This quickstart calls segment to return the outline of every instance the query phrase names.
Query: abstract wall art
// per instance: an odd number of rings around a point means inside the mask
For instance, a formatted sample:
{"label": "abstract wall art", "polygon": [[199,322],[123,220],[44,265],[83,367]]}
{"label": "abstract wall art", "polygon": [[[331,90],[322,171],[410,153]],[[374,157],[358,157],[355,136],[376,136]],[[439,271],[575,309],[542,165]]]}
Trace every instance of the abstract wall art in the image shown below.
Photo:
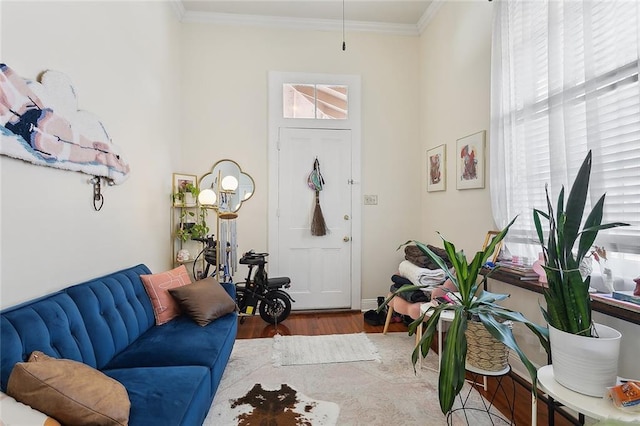
{"label": "abstract wall art", "polygon": [[486,131],[483,130],[465,137],[461,138],[456,141],[456,188],[460,190],[469,189],[484,188],[485,172],[484,156]]}
{"label": "abstract wall art", "polygon": [[122,182],[128,177],[130,168],[118,149],[112,142],[102,122],[90,112],[78,110],[76,92],[68,76],[56,71],[45,71],[39,81],[23,79],[5,64],[0,64],[0,154],[35,164],[80,172],[93,176],[103,177],[117,184]]}
{"label": "abstract wall art", "polygon": [[427,192],[446,191],[446,145],[443,144],[427,151]]}

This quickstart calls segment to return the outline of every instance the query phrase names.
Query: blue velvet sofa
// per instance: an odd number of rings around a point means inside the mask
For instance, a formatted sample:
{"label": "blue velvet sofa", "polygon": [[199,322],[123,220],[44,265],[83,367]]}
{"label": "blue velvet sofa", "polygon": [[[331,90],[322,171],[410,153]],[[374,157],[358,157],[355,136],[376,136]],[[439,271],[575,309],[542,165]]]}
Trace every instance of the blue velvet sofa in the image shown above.
{"label": "blue velvet sofa", "polygon": [[[230,313],[202,328],[184,314],[160,326],[156,326],[151,303],[139,276],[152,273],[142,264],[58,291],[0,312],[0,383],[2,391],[6,392],[9,376],[15,363],[25,361],[33,351],[38,350],[50,356],[79,361],[99,370],[125,386],[131,403],[129,425],[190,425],[200,425],[206,416],[230,356],[237,333],[237,313]],[[222,284],[234,300],[235,290],[232,284]]]}

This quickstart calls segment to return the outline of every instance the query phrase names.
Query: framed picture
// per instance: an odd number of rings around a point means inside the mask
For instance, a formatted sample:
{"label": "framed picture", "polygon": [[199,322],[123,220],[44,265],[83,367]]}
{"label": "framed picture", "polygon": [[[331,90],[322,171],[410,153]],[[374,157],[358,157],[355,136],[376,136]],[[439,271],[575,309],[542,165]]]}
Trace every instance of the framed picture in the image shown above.
{"label": "framed picture", "polygon": [[186,192],[191,192],[186,190],[187,186],[190,184],[197,188],[197,176],[195,175],[182,174],[174,173],[173,176],[173,193]]}
{"label": "framed picture", "polygon": [[446,191],[446,145],[443,144],[427,151],[427,192]]}
{"label": "framed picture", "polygon": [[485,172],[485,163],[484,159],[485,153],[485,140],[486,132],[484,130],[456,140],[456,189],[469,189],[484,188]]}

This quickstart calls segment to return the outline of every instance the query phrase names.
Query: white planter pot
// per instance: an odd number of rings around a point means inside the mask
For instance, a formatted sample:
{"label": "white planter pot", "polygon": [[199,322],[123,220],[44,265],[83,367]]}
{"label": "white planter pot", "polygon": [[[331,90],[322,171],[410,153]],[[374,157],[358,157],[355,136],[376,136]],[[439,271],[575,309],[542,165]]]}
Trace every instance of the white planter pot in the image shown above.
{"label": "white planter pot", "polygon": [[192,193],[188,192],[187,191],[184,195],[185,205],[188,206],[195,206],[196,202],[196,198],[195,197]]}
{"label": "white planter pot", "polygon": [[562,385],[578,393],[596,397],[603,397],[608,389],[605,388],[616,385],[618,361],[621,337],[621,333],[614,329],[601,324],[595,324],[598,338],[580,336],[564,332],[549,326],[549,334],[551,349],[552,362],[555,380]]}

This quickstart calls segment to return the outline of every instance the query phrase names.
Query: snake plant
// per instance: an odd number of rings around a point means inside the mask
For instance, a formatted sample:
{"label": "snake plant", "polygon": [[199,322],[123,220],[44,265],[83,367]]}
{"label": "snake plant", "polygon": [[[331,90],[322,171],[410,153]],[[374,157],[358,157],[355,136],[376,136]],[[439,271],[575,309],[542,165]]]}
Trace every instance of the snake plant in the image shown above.
{"label": "snake plant", "polygon": [[[493,253],[498,243],[503,239],[514,222],[515,217],[502,231],[495,236],[484,250],[477,252],[472,261],[468,263],[463,251],[456,252],[455,245],[441,237],[447,254],[453,266],[454,274],[450,271],[443,259],[419,241],[409,241],[403,245],[414,243],[443,270],[459,291],[449,295],[456,303],[444,303],[432,308],[409,325],[409,334],[415,334],[417,327],[425,327],[422,339],[411,355],[415,369],[420,351],[425,358],[430,351],[441,313],[447,310],[454,311],[454,318],[449,327],[445,337],[441,359],[438,388],[440,407],[445,414],[450,411],[456,397],[462,389],[465,379],[465,362],[467,350],[466,330],[468,321],[473,317],[477,317],[492,336],[517,353],[529,372],[533,386],[533,394],[536,395],[537,369],[528,359],[517,343],[509,326],[502,323],[499,319],[523,323],[536,334],[545,350],[549,351],[548,338],[548,329],[527,320],[521,313],[512,311],[495,303],[508,298],[507,294],[492,293],[484,290],[484,285],[490,273],[479,279],[482,268]],[[401,292],[415,290],[418,286],[406,286],[399,289],[387,299],[379,309],[384,308],[392,298]]]}
{"label": "snake plant", "polygon": [[[564,200],[564,186],[562,187],[558,197],[555,214],[546,186],[547,213],[534,208],[533,216],[538,237],[543,251],[545,262],[544,268],[549,287],[543,291],[547,307],[541,309],[547,323],[557,329],[573,334],[591,337],[593,333],[593,325],[591,313],[591,303],[589,295],[590,277],[582,278],[579,267],[583,259],[589,252],[599,231],[620,226],[629,226],[620,222],[601,224],[602,220],[605,194],[600,197],[585,220],[582,230],[580,228],[587,198],[593,154],[589,151],[579,170],[571,189],[565,207]],[[545,245],[541,217],[548,221],[547,244]]]}

